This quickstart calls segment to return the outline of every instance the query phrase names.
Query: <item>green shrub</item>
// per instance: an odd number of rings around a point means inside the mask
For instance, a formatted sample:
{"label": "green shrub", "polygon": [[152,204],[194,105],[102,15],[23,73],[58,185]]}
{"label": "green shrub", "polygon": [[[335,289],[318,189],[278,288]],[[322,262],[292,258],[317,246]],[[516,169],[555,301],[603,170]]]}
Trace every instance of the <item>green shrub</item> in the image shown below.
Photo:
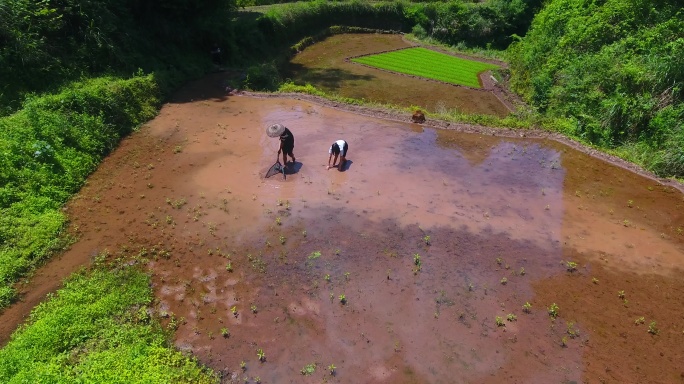
{"label": "green shrub", "polygon": [[417,24],[412,28],[411,33],[419,39],[424,39],[428,37],[428,34],[426,30],[419,24]]}
{"label": "green shrub", "polygon": [[243,82],[242,87],[250,90],[261,91],[273,91],[277,89],[281,81],[277,66],[273,63],[265,63],[253,66],[252,66],[247,69],[247,74],[245,79]]}
{"label": "green shrub", "polygon": [[111,271],[97,270],[90,273],[81,272],[72,276],[64,283],[64,287],[34,309],[27,322],[11,336],[11,340],[0,352],[0,381],[4,383],[41,382],[67,383],[76,382],[130,383],[134,382],[157,383],[182,382],[205,383],[218,383],[217,377],[190,358],[173,349],[159,323],[147,314],[147,307],[152,300],[149,277],[131,267]]}

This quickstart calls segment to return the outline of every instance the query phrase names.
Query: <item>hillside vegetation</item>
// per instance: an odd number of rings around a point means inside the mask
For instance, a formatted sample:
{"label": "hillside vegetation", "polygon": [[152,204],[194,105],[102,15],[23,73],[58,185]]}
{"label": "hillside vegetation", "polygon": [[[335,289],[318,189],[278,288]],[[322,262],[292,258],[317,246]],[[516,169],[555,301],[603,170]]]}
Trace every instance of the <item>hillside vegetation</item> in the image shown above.
{"label": "hillside vegetation", "polygon": [[600,1],[588,0],[552,0],[537,14],[527,35],[509,48],[512,80],[513,87],[544,114],[572,119],[574,129],[573,135],[604,148],[613,149],[662,176],[684,177],[684,38],[684,11],[680,2],[675,0],[635,0],[631,1],[613,0]]}

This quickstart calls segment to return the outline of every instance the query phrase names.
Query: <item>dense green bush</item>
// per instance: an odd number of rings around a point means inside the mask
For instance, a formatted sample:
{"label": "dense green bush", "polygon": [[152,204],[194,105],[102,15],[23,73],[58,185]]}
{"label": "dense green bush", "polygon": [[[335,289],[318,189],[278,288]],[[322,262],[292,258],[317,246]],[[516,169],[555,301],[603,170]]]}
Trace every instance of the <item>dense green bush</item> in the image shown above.
{"label": "dense green bush", "polygon": [[670,0],[649,1],[645,0],[630,1],[610,0],[598,2],[589,0],[553,0],[537,15],[527,36],[510,47],[512,85],[541,111],[553,116],[568,117],[577,121],[573,134],[592,143],[609,148],[622,147],[623,154],[663,176],[683,176],[684,160],[681,149],[684,126],[682,99],[684,94],[684,11],[678,1]]}
{"label": "dense green bush", "polygon": [[79,273],[70,277],[58,292],[33,310],[27,323],[15,332],[6,346],[0,350],[0,383],[67,383],[82,382],[105,383],[218,383],[217,377],[194,361],[172,348],[162,327],[147,311],[152,299],[149,277],[131,267],[112,271],[98,270],[91,273]]}
{"label": "dense green bush", "polygon": [[200,58],[208,62],[208,53],[213,43],[223,44],[230,39],[228,23],[235,8],[235,0],[62,0],[58,1],[38,0],[3,0],[0,4],[0,93],[0,115],[6,115],[20,107],[24,96],[32,92],[51,92],[84,76],[89,77],[111,74],[126,77],[141,68],[147,73],[169,70],[192,71],[186,64]]}
{"label": "dense green bush", "polygon": [[260,91],[275,91],[281,82],[278,70],[274,63],[264,63],[259,65],[251,66],[247,69],[246,77],[242,85],[245,89]]}

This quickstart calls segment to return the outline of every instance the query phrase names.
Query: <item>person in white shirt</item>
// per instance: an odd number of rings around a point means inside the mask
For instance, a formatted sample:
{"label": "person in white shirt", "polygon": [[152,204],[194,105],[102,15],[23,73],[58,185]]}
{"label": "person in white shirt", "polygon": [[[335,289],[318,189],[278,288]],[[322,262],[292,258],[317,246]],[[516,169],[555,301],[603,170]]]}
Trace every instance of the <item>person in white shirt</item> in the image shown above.
{"label": "person in white shirt", "polygon": [[[344,140],[336,140],[331,146],[329,150],[329,157],[327,169],[329,169],[336,166],[337,161],[339,156],[339,163],[337,166],[339,171],[343,171],[346,161],[346,156],[348,149],[348,143]],[[334,154],[334,160],[332,159]],[[333,161],[331,166],[331,160]]]}

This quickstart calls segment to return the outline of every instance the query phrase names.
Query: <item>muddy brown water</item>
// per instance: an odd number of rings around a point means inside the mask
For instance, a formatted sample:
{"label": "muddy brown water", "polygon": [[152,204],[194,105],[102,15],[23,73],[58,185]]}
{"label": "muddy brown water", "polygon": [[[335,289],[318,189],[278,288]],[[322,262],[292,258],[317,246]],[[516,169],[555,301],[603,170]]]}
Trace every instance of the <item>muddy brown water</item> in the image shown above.
{"label": "muddy brown water", "polygon": [[[99,254],[107,253],[109,260],[135,260],[151,271],[156,298],[153,308],[167,327],[176,327],[175,344],[221,374],[224,382],[302,383],[315,382],[374,383],[448,383],[681,382],[684,378],[684,316],[681,311],[684,228],[682,192],[547,139],[518,139],[434,129],[428,126],[360,115],[302,100],[224,94],[216,76],[191,85],[163,108],[158,117],[127,138],[101,165],[78,195],[67,206],[72,231],[81,239],[68,251],[37,272],[23,288],[23,301],[1,313],[3,342],[45,294],[57,288],[61,279]],[[264,135],[265,126],[280,121],[294,132],[296,162],[288,176],[262,177],[276,158],[277,141]],[[346,171],[326,170],[329,145],[341,137],[350,143]],[[553,302],[560,307],[555,321],[546,311]],[[647,333],[650,322],[656,321],[657,335]],[[311,375],[301,373],[306,366],[316,366]],[[568,260],[577,264],[576,271],[567,271]],[[526,301],[531,304],[530,314],[521,310]],[[259,348],[266,354],[263,362],[256,357]]]}

